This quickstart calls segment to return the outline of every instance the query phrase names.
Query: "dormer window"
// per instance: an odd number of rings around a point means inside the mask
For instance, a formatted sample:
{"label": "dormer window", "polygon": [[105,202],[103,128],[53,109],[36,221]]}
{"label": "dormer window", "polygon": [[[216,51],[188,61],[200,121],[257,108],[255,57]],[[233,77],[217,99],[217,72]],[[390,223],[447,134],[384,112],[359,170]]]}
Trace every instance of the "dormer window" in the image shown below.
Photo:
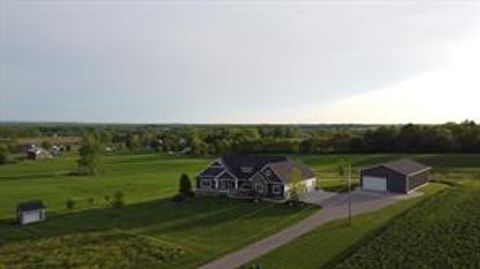
{"label": "dormer window", "polygon": [[251,167],[242,167],[241,170],[242,173],[251,173],[253,170],[253,168]]}

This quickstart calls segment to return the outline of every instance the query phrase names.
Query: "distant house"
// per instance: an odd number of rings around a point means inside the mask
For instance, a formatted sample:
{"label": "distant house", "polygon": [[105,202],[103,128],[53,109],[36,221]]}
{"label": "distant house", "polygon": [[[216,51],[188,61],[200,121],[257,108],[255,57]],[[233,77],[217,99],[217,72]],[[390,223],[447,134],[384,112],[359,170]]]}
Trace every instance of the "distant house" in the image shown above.
{"label": "distant house", "polygon": [[289,176],[294,169],[298,170],[301,177],[300,181],[301,187],[303,192],[310,192],[315,190],[316,184],[316,180],[314,172],[306,166],[295,162],[288,157],[280,156],[248,155],[226,155],[214,161],[204,170],[197,175],[197,192],[216,193],[227,194],[231,196],[256,197],[278,200],[284,200],[289,198],[289,190],[292,186]]}
{"label": "distant house", "polygon": [[398,160],[371,166],[361,169],[360,176],[360,182],[362,190],[371,191],[389,192],[400,193],[408,193],[427,183],[429,179],[429,174],[431,167],[426,166],[417,162],[407,159]]}
{"label": "distant house", "polygon": [[17,222],[23,225],[31,223],[39,222],[44,221],[45,217],[45,208],[44,204],[40,201],[36,200],[37,201],[31,201],[22,203],[17,206]]}
{"label": "distant house", "polygon": [[47,159],[52,158],[52,157],[51,153],[41,147],[38,146],[34,144],[33,144],[26,150],[27,158],[27,159],[32,160]]}

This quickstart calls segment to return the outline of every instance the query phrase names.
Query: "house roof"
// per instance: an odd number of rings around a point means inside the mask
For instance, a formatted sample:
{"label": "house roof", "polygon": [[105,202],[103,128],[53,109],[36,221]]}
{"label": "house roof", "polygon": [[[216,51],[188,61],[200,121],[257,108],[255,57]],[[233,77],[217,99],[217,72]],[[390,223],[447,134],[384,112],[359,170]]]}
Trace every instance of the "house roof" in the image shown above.
{"label": "house roof", "polygon": [[225,166],[238,178],[250,178],[254,174],[264,167],[265,165],[274,163],[285,162],[289,160],[289,158],[284,156],[255,155],[248,155],[232,154],[230,155],[226,155],[222,157],[222,161]]}
{"label": "house roof", "polygon": [[292,170],[296,168],[300,170],[302,177],[302,179],[307,179],[314,178],[315,176],[314,172],[309,168],[305,165],[300,163],[296,163],[290,160],[282,162],[280,162],[271,164],[270,166],[281,180],[284,182],[289,182],[289,176]]}
{"label": "house roof", "polygon": [[217,176],[224,171],[225,171],[225,169],[221,167],[209,167],[200,174],[203,177],[215,177]]}
{"label": "house roof", "polygon": [[34,201],[29,201],[21,203],[17,205],[17,211],[31,211],[40,209],[44,209],[45,207],[42,201],[38,200],[32,200]]}
{"label": "house roof", "polygon": [[392,161],[378,165],[372,166],[365,168],[367,169],[380,166],[390,169],[399,173],[406,176],[425,171],[431,170],[431,167],[422,164],[417,162],[410,159],[402,159],[398,160]]}

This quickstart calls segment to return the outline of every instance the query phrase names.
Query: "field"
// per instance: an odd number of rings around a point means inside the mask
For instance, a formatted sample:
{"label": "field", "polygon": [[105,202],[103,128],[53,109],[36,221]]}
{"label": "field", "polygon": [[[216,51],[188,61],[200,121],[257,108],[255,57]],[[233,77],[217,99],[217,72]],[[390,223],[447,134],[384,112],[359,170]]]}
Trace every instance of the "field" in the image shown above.
{"label": "field", "polygon": [[[424,189],[426,193],[423,197],[398,203],[382,210],[353,218],[353,226],[349,227],[345,221],[332,222],[262,257],[256,261],[266,268],[277,268],[281,269],[298,268],[306,269],[313,268],[381,268],[477,268],[480,258],[477,256],[480,238],[479,228],[480,196],[480,172],[480,155],[417,155],[411,157],[434,167],[433,179],[461,184],[456,187],[448,187],[444,184],[431,184]],[[342,180],[332,179],[327,182],[333,186],[342,186]],[[364,163],[363,158],[353,162],[355,167],[362,166],[358,163]],[[330,165],[330,175],[334,175],[333,165]],[[389,158],[389,156],[377,156],[375,158]],[[404,258],[409,255],[409,259]]]}
{"label": "field", "polygon": [[418,207],[411,210],[403,217],[394,222],[381,233],[358,250],[335,268],[341,269],[348,268],[473,268],[480,268],[480,211],[480,183],[471,183],[449,191],[430,199]]}
{"label": "field", "polygon": [[[207,261],[265,237],[305,218],[319,209],[311,207],[298,208],[264,203],[255,204],[245,201],[238,201],[220,197],[198,197],[181,204],[173,204],[170,198],[178,190],[178,179],[181,173],[188,173],[191,177],[208,163],[209,159],[151,155],[123,155],[106,157],[106,170],[104,175],[93,177],[80,177],[70,175],[75,168],[75,156],[66,156],[52,160],[33,162],[25,162],[0,166],[0,255],[5,258],[0,260],[0,267],[20,257],[14,254],[20,249],[28,248],[38,253],[50,248],[64,263],[69,260],[78,262],[69,266],[74,268],[85,261],[96,260],[107,268],[113,264],[120,266],[115,268],[147,268],[151,265],[155,268],[193,268]],[[305,245],[316,251],[311,257],[324,257],[322,262],[329,263],[357,242],[379,229],[396,217],[415,205],[418,201],[411,200],[397,204],[386,210],[355,218],[355,229],[346,229],[343,222],[332,223],[323,227],[318,240],[304,241]],[[358,176],[358,170],[361,166],[401,157],[406,155],[300,155],[291,157],[301,160],[315,170],[323,184],[341,188],[345,186],[345,182],[338,172],[338,165],[341,160],[349,160],[353,166],[354,177]],[[480,155],[416,155],[410,156],[435,167],[435,177],[465,182],[480,173],[476,166],[480,161]],[[15,206],[19,201],[41,198],[48,206],[47,222],[23,227],[12,224]],[[51,256],[38,254],[28,264],[19,264],[18,268],[40,267],[61,268]],[[107,207],[104,197],[118,190],[124,192],[127,205],[119,210]],[[146,263],[141,263],[133,254],[145,248],[152,249],[142,259]],[[65,209],[65,201],[72,198],[77,202],[73,211]],[[118,247],[102,247],[103,241],[113,240]],[[330,254],[317,255],[323,249],[331,249]],[[432,185],[428,190],[434,193],[440,185]],[[292,266],[296,264],[294,256],[289,256]],[[86,245],[78,251],[74,251],[76,245]],[[117,259],[122,256],[126,257],[121,265]],[[342,242],[339,238],[348,238],[350,242]],[[86,201],[91,198],[95,201],[92,205]]]}

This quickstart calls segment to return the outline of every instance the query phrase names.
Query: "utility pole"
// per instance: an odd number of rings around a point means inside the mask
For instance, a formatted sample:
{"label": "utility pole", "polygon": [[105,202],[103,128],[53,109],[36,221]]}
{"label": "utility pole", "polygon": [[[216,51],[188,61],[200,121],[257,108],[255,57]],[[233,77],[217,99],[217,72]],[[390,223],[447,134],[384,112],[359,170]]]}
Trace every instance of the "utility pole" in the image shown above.
{"label": "utility pole", "polygon": [[349,163],[348,168],[348,185],[349,191],[348,204],[348,208],[349,226],[352,226],[352,210],[351,193],[351,176],[351,163]]}

